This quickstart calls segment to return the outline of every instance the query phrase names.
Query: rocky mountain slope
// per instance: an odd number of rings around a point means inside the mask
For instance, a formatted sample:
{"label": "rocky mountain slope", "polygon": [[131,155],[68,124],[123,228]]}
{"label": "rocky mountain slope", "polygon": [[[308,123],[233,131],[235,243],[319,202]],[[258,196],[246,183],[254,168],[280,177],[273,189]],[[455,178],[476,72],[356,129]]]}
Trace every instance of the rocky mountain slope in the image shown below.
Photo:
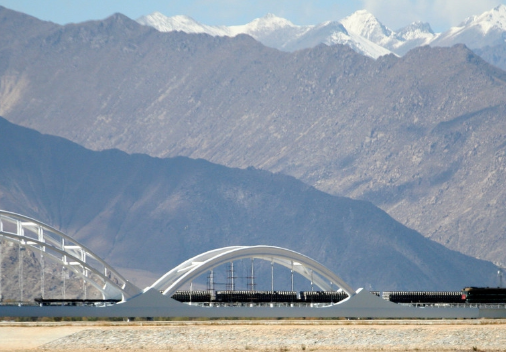
{"label": "rocky mountain slope", "polygon": [[328,195],[291,177],[251,168],[245,170],[228,168],[203,161],[181,157],[161,159],[138,154],[130,155],[117,150],[93,152],[61,138],[41,134],[0,119],[0,208],[33,216],[64,231],[92,249],[115,267],[139,269],[161,274],[192,256],[211,249],[225,246],[264,244],[286,247],[303,253],[325,264],[354,286],[378,289],[460,289],[466,285],[489,285],[495,283],[496,268],[490,263],[472,258],[446,248],[405,227],[368,202]]}
{"label": "rocky mountain slope", "polygon": [[0,111],[9,120],[44,132],[61,136],[96,150],[115,147],[130,152],[140,152],[162,157],[179,155],[201,158],[232,167],[255,167],[288,174],[327,192],[371,201],[401,222],[448,247],[476,257],[506,263],[504,211],[506,200],[504,186],[505,146],[506,73],[489,65],[463,46],[448,48],[416,48],[400,59],[392,55],[373,60],[340,45],[288,53],[265,47],[246,35],[230,38],[177,32],[161,33],[118,14],[106,20],[31,31],[39,34],[19,41],[16,27],[5,20],[0,24],[3,37],[13,44],[0,48],[1,75]]}

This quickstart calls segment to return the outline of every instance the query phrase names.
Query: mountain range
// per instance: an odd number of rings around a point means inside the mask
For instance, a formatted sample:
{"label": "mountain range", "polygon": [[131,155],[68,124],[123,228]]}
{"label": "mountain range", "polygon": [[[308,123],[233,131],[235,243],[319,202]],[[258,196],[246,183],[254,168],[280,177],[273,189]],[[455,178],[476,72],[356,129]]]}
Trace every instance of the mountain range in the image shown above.
{"label": "mountain range", "polygon": [[209,26],[201,24],[187,16],[182,15],[171,17],[167,17],[158,12],[142,17],[137,20],[140,24],[151,26],[162,32],[179,31],[187,33],[204,33],[214,36],[227,36],[231,37],[241,34],[248,34],[265,45],[271,47],[286,51],[293,51],[313,47],[322,43],[328,45],[341,44],[348,45],[358,52],[376,58],[391,52],[361,36],[348,32],[341,23],[334,21],[325,22],[315,26],[298,26],[285,19],[269,14],[262,18],[256,19],[246,25],[238,26]]}
{"label": "mountain range", "polygon": [[0,8],[0,81],[0,113],[10,121],[46,133],[60,136],[95,150],[117,148],[130,153],[144,153],[158,157],[185,156],[204,159],[231,167],[254,167],[293,176],[325,192],[370,201],[407,226],[452,249],[487,260],[506,262],[505,226],[506,193],[504,183],[506,128],[503,117],[506,111],[506,73],[488,64],[464,46],[415,48],[402,57],[389,55],[373,60],[343,45],[321,46],[289,53],[266,47],[249,36],[223,37],[177,32],[163,33],[118,14],[105,20],[59,26]]}
{"label": "mountain range", "polygon": [[[118,150],[91,151],[64,139],[39,133],[10,123],[0,117],[0,208],[34,217],[63,231],[91,249],[140,286],[151,284],[154,279],[188,258],[208,250],[226,246],[264,244],[284,247],[301,252],[323,263],[354,287],[383,290],[405,289],[416,290],[459,290],[468,285],[494,285],[497,268],[489,262],[479,260],[445,248],[397,222],[384,212],[368,202],[329,195],[288,176],[251,168],[235,169],[185,157],[157,158],[139,154],[130,155]],[[9,265],[12,259],[4,255],[2,263],[4,272],[16,272],[17,263]],[[283,285],[283,279],[278,278],[275,285]],[[37,277],[37,268],[30,270]],[[289,284],[289,272],[284,281]],[[14,294],[20,286],[14,285]],[[268,268],[265,277],[270,278]]]}
{"label": "mountain range", "polygon": [[182,31],[188,33],[205,33],[215,36],[234,36],[240,34],[248,34],[265,45],[271,47],[286,51],[292,51],[313,47],[319,44],[333,45],[338,44],[348,45],[359,53],[375,58],[390,53],[398,55],[403,55],[413,48],[425,45],[438,46],[452,46],[456,44],[464,44],[472,49],[478,49],[503,45],[506,37],[506,5],[501,5],[480,15],[469,17],[460,24],[442,33],[434,33],[429,23],[415,22],[395,31],[385,26],[373,15],[365,10],[360,10],[345,18],[340,21],[328,21],[316,25],[298,26],[285,19],[269,14],[262,18],[256,19],[246,25],[236,26],[209,26],[201,24],[187,16],[177,16],[169,17],[157,12],[142,17],[137,20],[141,24],[151,26],[162,32],[174,31]]}

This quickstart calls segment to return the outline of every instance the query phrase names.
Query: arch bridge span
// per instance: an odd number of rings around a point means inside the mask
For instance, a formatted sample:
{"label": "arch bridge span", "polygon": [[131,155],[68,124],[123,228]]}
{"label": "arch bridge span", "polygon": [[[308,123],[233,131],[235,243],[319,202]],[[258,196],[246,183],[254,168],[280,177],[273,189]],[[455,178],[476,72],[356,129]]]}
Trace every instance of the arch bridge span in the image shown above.
{"label": "arch bridge span", "polygon": [[333,285],[336,285],[350,296],[354,295],[355,291],[337,275],[321,264],[310,258],[294,251],[278,247],[270,246],[261,245],[257,246],[236,246],[220,248],[203,253],[192,258],[180,264],[165,274],[150,287],[162,291],[164,295],[170,296],[181,287],[191,282],[199,276],[212,269],[226,263],[248,258],[259,259],[278,264],[290,269],[309,280],[319,287],[324,291],[330,291],[334,290]]}
{"label": "arch bridge span", "polygon": [[[65,305],[65,297],[55,305],[41,305],[25,304],[21,298],[18,305],[0,303],[0,316],[21,317],[184,317],[335,317],[379,318],[478,318],[483,317],[506,318],[506,308],[502,307],[424,307],[404,306],[383,299],[362,289],[354,290],[338,276],[318,262],[302,254],[284,248],[269,246],[235,246],[216,249],[198,255],[185,261],[166,273],[152,285],[142,290],[129,282],[97,255],[87,248],[63,233],[41,222],[22,215],[0,210],[0,246],[4,240],[19,244],[18,251],[22,253],[21,247],[26,247],[40,254],[41,258],[47,258],[72,271],[102,293],[104,300],[89,304],[85,302],[81,305]],[[235,304],[224,306],[196,305],[186,304],[171,298],[172,294],[201,275],[221,265],[246,258],[260,259],[286,267],[308,279],[324,291],[333,291],[337,286],[350,297],[337,303],[325,304],[321,306],[306,305],[298,306],[282,302],[277,305],[271,302],[270,306]],[[0,256],[0,296],[1,298],[2,261]],[[118,303],[106,304],[102,301],[120,299]],[[42,283],[44,276],[43,260],[41,261]],[[20,279],[20,295],[22,298],[22,282]],[[21,264],[18,276],[22,278]]]}
{"label": "arch bridge span", "polygon": [[198,255],[185,261],[169,271],[150,286],[142,290],[131,283],[112,267],[89,249],[75,240],[54,228],[30,217],[6,211],[0,210],[0,238],[28,248],[46,258],[71,271],[98,290],[102,295],[104,299],[118,299],[126,301],[151,289],[161,292],[166,296],[171,297],[175,292],[207,272],[221,265],[243,259],[260,259],[283,266],[304,277],[323,291],[335,291],[337,286],[351,297],[356,293],[348,284],[326,267],[314,260],[300,253],[280,247],[263,245],[251,246],[234,246],[215,249]]}

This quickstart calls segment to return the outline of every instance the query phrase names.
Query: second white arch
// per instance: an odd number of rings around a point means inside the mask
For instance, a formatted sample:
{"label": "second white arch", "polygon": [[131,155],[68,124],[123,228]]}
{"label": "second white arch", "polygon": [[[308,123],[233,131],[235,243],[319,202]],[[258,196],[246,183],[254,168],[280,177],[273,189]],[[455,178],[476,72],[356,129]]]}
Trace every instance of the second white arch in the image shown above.
{"label": "second white arch", "polygon": [[334,285],[346,292],[350,297],[355,294],[355,290],[330,270],[316,261],[300,253],[279,247],[261,245],[257,246],[238,246],[226,247],[206,252],[196,256],[180,264],[165,274],[152,285],[149,287],[163,292],[164,295],[172,296],[173,293],[182,287],[208,271],[223,264],[234,261],[249,258],[260,259],[273,262],[290,269],[311,281],[321,289],[325,291],[332,291]]}

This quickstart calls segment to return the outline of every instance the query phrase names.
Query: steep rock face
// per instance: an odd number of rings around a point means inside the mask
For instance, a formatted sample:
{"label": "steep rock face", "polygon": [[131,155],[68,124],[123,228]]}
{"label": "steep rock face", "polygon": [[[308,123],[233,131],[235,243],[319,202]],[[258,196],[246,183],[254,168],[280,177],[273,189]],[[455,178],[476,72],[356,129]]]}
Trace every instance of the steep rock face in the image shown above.
{"label": "steep rock face", "polygon": [[22,213],[39,219],[60,229],[86,245],[114,266],[151,271],[159,275],[192,256],[211,249],[227,246],[264,244],[285,247],[301,252],[325,264],[353,286],[380,289],[460,289],[466,285],[493,285],[496,269],[493,265],[450,250],[407,228],[370,203],[325,194],[291,177],[254,169],[231,169],[204,161],[180,157],[167,159],[154,158],[144,155],[130,155],[117,150],[94,152],[60,138],[46,135],[14,125],[0,118],[0,208]]}
{"label": "steep rock face", "polygon": [[[9,120],[70,139],[92,149],[119,148],[128,152],[140,152],[162,157],[182,155],[236,167],[252,166],[291,175],[330,193],[372,201],[401,222],[452,248],[477,257],[506,262],[504,217],[505,201],[503,152],[506,134],[503,116],[506,104],[505,73],[487,64],[462,45],[449,48],[417,48],[400,59],[390,55],[373,61],[341,45],[287,53],[264,47],[246,35],[230,38],[160,32],[140,25],[119,14],[106,20],[62,27],[45,31],[27,41],[0,49],[0,75],[3,83],[0,95],[0,110]],[[5,30],[3,38],[15,38],[18,33]]]}

